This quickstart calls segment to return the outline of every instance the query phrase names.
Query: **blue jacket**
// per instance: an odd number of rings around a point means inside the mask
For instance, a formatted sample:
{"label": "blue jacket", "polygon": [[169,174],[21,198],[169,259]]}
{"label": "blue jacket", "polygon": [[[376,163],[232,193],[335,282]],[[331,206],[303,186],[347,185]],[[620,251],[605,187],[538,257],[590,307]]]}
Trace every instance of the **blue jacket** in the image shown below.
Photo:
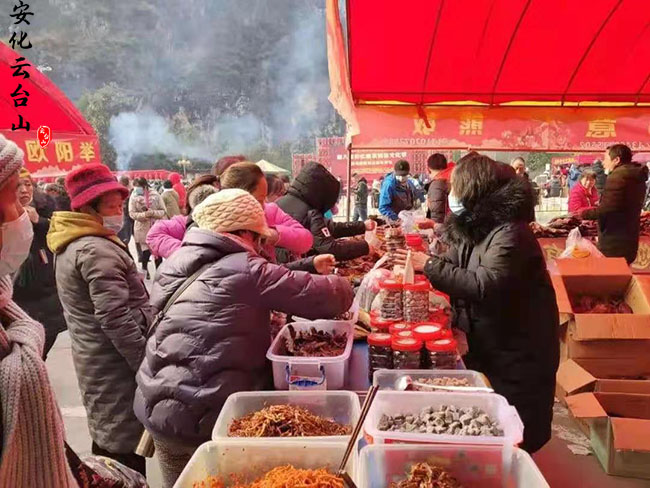
{"label": "blue jacket", "polygon": [[581,176],[581,172],[579,168],[576,166],[572,166],[569,172],[568,179],[568,185],[569,189],[572,189],[575,184],[579,181]]}
{"label": "blue jacket", "polygon": [[379,210],[382,215],[392,220],[397,220],[399,212],[413,209],[416,201],[423,202],[423,197],[409,178],[408,183],[408,190],[403,186],[398,184],[394,173],[390,173],[385,178],[380,191]]}

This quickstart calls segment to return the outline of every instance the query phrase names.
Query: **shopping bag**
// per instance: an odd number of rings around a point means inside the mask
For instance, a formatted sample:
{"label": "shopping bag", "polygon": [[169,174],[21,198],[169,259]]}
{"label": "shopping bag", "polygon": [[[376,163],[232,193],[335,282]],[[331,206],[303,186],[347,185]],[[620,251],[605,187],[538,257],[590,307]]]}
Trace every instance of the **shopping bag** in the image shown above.
{"label": "shopping bag", "polygon": [[558,257],[558,259],[595,257],[600,258],[605,257],[592,242],[581,235],[579,228],[577,227],[570,231],[570,232],[566,242],[566,248]]}

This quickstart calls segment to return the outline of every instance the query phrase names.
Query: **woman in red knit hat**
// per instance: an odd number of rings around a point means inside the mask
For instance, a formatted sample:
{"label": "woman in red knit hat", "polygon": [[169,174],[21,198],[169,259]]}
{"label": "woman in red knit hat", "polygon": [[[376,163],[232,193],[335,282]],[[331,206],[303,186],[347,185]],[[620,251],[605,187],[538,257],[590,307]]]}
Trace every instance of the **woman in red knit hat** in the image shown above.
{"label": "woman in red knit hat", "polygon": [[152,318],[148,294],[137,268],[126,247],[117,236],[123,224],[123,202],[130,192],[119,184],[106,166],[99,164],[88,164],[68,174],[65,184],[71,199],[72,212],[57,212],[53,215],[47,239],[48,246],[56,256],[55,273],[58,290],[72,342],[72,354],[83,400],[87,413],[93,453],[112,458],[144,474],[146,459],[134,453],[143,429],[133,412],[136,373],[144,355],[146,330]]}

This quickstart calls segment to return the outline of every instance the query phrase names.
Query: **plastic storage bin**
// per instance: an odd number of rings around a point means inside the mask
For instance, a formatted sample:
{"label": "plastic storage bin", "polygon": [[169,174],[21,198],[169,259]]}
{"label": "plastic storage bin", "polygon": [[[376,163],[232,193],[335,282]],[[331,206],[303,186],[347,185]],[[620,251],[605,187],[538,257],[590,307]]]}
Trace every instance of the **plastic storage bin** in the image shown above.
{"label": "plastic storage bin", "polygon": [[[292,441],[280,443],[267,440],[239,439],[223,439],[204,443],[198,448],[176,482],[173,488],[193,488],[193,484],[205,480],[209,476],[218,477],[227,488],[234,484],[232,476],[245,483],[251,482],[276,467],[290,464],[297,468],[308,469],[325,468],[332,472],[337,470],[346,448],[345,443]],[[353,453],[348,464],[347,472],[354,480],[357,456]]]}
{"label": "plastic storage bin", "polygon": [[[317,415],[330,419],[353,428],[360,416],[360,404],[358,395],[352,392],[342,391],[293,391],[283,392],[261,391],[241,392],[230,395],[223,406],[212,433],[212,440],[235,439],[228,436],[228,430],[232,421],[272,405],[290,405],[302,407]],[[285,442],[294,440],[325,441],[331,441],[348,442],[349,436],[321,437],[276,437],[254,438]]]}
{"label": "plastic storage bin", "polygon": [[[420,379],[447,377],[462,379],[467,379],[471,387],[489,387],[485,378],[481,373],[470,370],[379,370],[374,373],[373,384],[380,387],[383,390],[395,390],[398,381],[405,376],[410,376],[413,381]],[[436,388],[432,386],[432,390]]]}
{"label": "plastic storage bin", "polygon": [[510,446],[505,446],[393,445],[375,445],[365,447],[361,452],[357,475],[358,488],[389,488],[392,482],[398,482],[406,477],[412,464],[420,462],[427,462],[443,467],[461,483],[466,487],[497,488],[549,488],[549,485],[529,455],[523,450]]}
{"label": "plastic storage bin", "polygon": [[[518,445],[523,439],[523,424],[515,408],[509,405],[504,397],[496,394],[444,392],[411,392],[379,391],[364,423],[364,429],[368,443],[372,444],[393,443],[424,443],[447,444],[481,444]],[[418,413],[425,407],[439,407],[445,405],[453,405],[464,408],[477,406],[497,421],[504,432],[504,436],[500,437],[490,436],[463,436],[459,435],[408,433],[399,432],[381,431],[377,428],[382,414],[393,415],[413,413]]]}
{"label": "plastic storage bin", "polygon": [[318,330],[341,333],[345,332],[348,336],[346,348],[341,356],[314,358],[286,356],[280,355],[280,346],[285,337],[289,337],[288,324],[281,330],[272,343],[267,353],[267,358],[272,362],[274,383],[276,390],[288,390],[287,370],[301,374],[301,368],[311,370],[323,368],[328,390],[341,390],[347,381],[350,357],[353,345],[354,335],[353,325],[349,323],[338,321],[319,320],[311,322],[296,322],[292,324],[296,331],[308,331],[312,326]]}

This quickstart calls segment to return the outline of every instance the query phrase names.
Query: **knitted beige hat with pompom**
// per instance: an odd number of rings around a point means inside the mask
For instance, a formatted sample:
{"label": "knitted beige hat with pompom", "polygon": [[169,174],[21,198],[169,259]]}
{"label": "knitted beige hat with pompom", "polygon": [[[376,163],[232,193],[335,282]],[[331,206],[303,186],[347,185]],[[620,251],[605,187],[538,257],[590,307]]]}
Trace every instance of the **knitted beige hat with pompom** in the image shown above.
{"label": "knitted beige hat with pompom", "polygon": [[267,225],[263,208],[257,200],[249,193],[241,189],[224,189],[210,196],[194,208],[192,216],[199,228],[221,233],[243,230],[251,231],[266,237],[270,237],[270,231]]}

